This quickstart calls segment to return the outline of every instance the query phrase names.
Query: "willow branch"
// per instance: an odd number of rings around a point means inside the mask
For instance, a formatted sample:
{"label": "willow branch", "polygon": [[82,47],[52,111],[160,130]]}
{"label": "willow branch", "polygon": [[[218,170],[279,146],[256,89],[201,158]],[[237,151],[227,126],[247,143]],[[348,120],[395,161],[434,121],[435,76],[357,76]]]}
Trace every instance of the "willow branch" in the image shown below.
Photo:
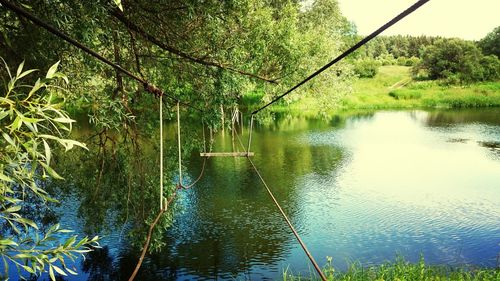
{"label": "willow branch", "polygon": [[120,21],[130,29],[141,35],[143,37],[163,50],[178,56],[194,63],[217,68],[237,73],[246,76],[261,80],[267,82],[276,84],[277,83],[275,79],[271,79],[237,69],[225,64],[209,61],[194,57],[184,52],[167,45],[158,39],[130,21],[123,13],[115,9],[109,11],[110,14]]}
{"label": "willow branch", "polygon": [[153,230],[159,221],[162,215],[167,211],[168,207],[175,197],[176,193],[173,193],[172,195],[166,203],[164,208],[160,210],[160,211],[155,219],[151,225],[150,225],[146,240],[142,250],[141,255],[135,268],[128,281],[133,281],[135,278],[142,264],[148,249],[149,248]]}

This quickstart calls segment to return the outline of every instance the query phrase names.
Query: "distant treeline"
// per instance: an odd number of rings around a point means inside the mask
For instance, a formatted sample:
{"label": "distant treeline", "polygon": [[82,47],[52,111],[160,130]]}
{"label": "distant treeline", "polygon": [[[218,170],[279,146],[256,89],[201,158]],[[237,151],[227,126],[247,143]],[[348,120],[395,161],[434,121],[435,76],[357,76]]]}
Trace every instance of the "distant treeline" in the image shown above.
{"label": "distant treeline", "polygon": [[363,58],[367,57],[372,58],[377,58],[391,56],[396,59],[400,57],[415,57],[420,58],[425,48],[434,44],[437,40],[442,40],[445,38],[439,37],[422,35],[422,36],[397,35],[395,36],[383,36],[377,37],[367,44],[365,48],[361,49],[357,56]]}
{"label": "distant treeline", "polygon": [[[375,77],[379,65],[396,65],[412,66],[414,77],[421,79],[443,79],[447,82],[454,84],[481,81],[494,81],[500,79],[500,62],[498,58],[500,54],[500,27],[497,27],[484,38],[477,42],[456,38],[448,38],[429,36],[405,36],[401,35],[393,36],[381,36],[374,39],[356,53],[355,58],[355,71],[359,77]],[[359,37],[353,37],[353,41],[359,39]]]}

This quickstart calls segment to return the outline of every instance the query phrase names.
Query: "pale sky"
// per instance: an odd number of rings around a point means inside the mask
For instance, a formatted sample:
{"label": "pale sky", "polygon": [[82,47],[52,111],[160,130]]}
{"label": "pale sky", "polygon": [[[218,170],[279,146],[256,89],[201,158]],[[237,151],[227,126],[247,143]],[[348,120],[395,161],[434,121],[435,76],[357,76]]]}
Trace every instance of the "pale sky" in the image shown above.
{"label": "pale sky", "polygon": [[[419,9],[391,27],[382,34],[385,35],[427,35],[449,37],[458,37],[471,40],[478,40],[482,38],[496,27],[500,25],[500,0],[430,0]],[[338,0],[343,14],[349,20],[355,23],[360,35],[368,35],[382,25],[413,4],[418,0]]]}

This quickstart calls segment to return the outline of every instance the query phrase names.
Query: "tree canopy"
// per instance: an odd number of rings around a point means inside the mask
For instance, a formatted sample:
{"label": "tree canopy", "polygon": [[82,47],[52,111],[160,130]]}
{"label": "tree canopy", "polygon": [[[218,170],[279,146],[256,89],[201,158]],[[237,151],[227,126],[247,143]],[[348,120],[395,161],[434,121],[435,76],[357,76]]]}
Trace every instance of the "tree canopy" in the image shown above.
{"label": "tree canopy", "polygon": [[491,80],[495,80],[499,78],[500,70],[500,63],[497,57],[493,56],[484,56],[479,48],[472,42],[459,39],[451,39],[449,40],[439,40],[434,44],[426,48],[423,52],[422,61],[418,68],[425,69],[428,73],[429,78],[434,79],[447,79],[453,82],[469,82]]}
{"label": "tree canopy", "polygon": [[[350,32],[350,26],[340,11],[336,0],[319,0],[304,8],[299,1],[257,1],[251,0],[221,1],[121,1],[123,12],[110,1],[60,1],[46,1],[17,2],[30,6],[30,11],[61,30],[124,67],[147,78],[170,94],[205,107],[232,106],[243,93],[262,88],[268,96],[272,96],[328,61],[344,47],[343,37]],[[141,86],[106,67],[24,19],[8,11],[2,11],[0,30],[5,39],[0,46],[9,64],[14,65],[24,59],[31,67],[40,68],[59,60],[71,81],[74,100],[87,104],[101,103],[104,97],[114,100],[120,98],[124,103],[124,111],[133,110],[131,103],[141,99]],[[327,86],[340,83],[348,78],[349,72],[344,65],[338,67],[344,71],[333,71],[305,91],[315,88],[318,95],[330,91]],[[319,85],[326,85],[319,90]]]}
{"label": "tree canopy", "polygon": [[[296,0],[179,1],[175,0],[137,1],[16,0],[11,2],[31,13],[107,58],[158,86],[166,93],[204,110],[203,115],[186,109],[182,115],[198,122],[200,118],[212,131],[221,126],[221,108],[233,109],[246,93],[264,92],[263,100],[268,100],[338,55],[345,48],[354,28],[341,14],[336,0],[317,0],[307,6]],[[133,221],[130,231],[131,243],[139,247],[144,240],[146,226],[156,214],[144,210],[158,200],[158,176],[153,158],[144,157],[144,150],[157,150],[158,100],[145,92],[142,85],[109,67],[0,5],[0,55],[10,67],[24,63],[29,69],[49,69],[56,61],[66,75],[52,73],[56,89],[63,86],[65,90],[51,96],[34,94],[32,98],[52,106],[52,102],[59,101],[57,110],[63,117],[45,116],[34,120],[29,111],[13,111],[2,120],[2,132],[16,133],[18,128],[24,137],[32,134],[33,122],[55,123],[52,131],[43,133],[49,140],[35,134],[32,138],[18,138],[13,145],[4,137],[0,142],[11,154],[3,153],[0,162],[2,191],[13,189],[12,200],[23,200],[24,194],[18,190],[30,190],[31,184],[46,175],[50,178],[68,175],[67,180],[80,189],[79,198],[83,203],[78,212],[90,214],[83,228],[89,234],[97,233],[105,227],[102,223],[111,207],[120,210],[115,214],[117,225]],[[342,63],[323,74],[289,98],[294,101],[306,93],[314,96],[324,108],[335,105],[336,97],[348,91],[353,72],[348,64]],[[52,149],[54,142],[71,147],[83,143],[60,137],[57,130],[74,123],[63,109],[83,119],[87,117],[94,131],[90,136],[82,136],[89,151],[75,151],[63,156],[49,157],[47,145]],[[164,245],[161,235],[173,221],[170,212],[159,223],[152,238],[154,251]],[[201,146],[198,131],[184,132],[183,157]],[[6,181],[15,173],[4,168],[9,160],[27,175],[18,181]],[[12,79],[8,67],[0,70],[5,87],[1,97],[8,98]],[[25,84],[35,88],[43,81],[31,72],[20,72]],[[18,89],[21,95],[10,95],[13,104],[23,105],[30,90]],[[174,176],[167,172],[164,180],[170,184],[165,190],[166,196],[175,191]],[[31,170],[21,158],[30,155],[30,149],[36,154],[28,160],[42,168]],[[11,211],[11,201],[0,198],[0,212]],[[36,191],[49,193],[52,180],[46,180]],[[38,273],[48,269],[32,263],[33,267],[26,268],[19,264],[22,269]],[[173,106],[167,105],[166,119],[173,118]],[[172,158],[176,151],[170,147],[164,157]],[[177,163],[169,161],[165,169],[173,170]],[[81,245],[92,245],[96,240],[84,239]],[[0,109],[7,108],[10,103],[3,98]],[[58,272],[60,268],[51,266],[49,270]],[[8,223],[2,216],[0,224]],[[128,194],[125,205],[123,194]],[[40,206],[48,203],[37,201]],[[32,221],[25,221],[26,228]],[[196,127],[189,122],[186,126]]]}
{"label": "tree canopy", "polygon": [[486,35],[485,38],[481,39],[478,43],[479,47],[481,48],[483,53],[486,55],[494,55],[498,57],[496,58],[500,58],[500,26],[498,26],[491,32]]}

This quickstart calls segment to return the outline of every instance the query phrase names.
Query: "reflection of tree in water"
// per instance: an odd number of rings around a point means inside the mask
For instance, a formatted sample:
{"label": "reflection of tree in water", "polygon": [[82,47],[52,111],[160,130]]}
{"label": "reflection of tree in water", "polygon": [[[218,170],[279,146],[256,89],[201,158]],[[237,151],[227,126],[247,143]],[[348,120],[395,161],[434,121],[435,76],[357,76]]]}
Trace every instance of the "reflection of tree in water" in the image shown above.
{"label": "reflection of tree in water", "polygon": [[[85,140],[90,150],[86,151],[81,150],[70,154],[56,155],[57,169],[67,181],[61,182],[55,182],[54,187],[60,189],[60,197],[67,202],[74,201],[74,207],[78,209],[78,216],[84,235],[119,233],[124,225],[128,225],[125,235],[129,243],[133,246],[131,252],[138,252],[145,240],[145,235],[152,218],[157,215],[159,207],[159,175],[158,134],[157,130],[149,128],[142,128],[134,131],[134,135],[128,133],[124,135],[111,132],[105,129],[96,133],[82,130],[75,133],[80,140]],[[112,260],[107,247],[91,254],[91,260],[83,265],[87,271],[92,272],[92,280],[107,280],[106,276],[114,274],[109,269]],[[171,211],[164,214],[153,235],[152,244],[152,250],[159,249],[166,244],[162,238],[163,234],[172,223],[173,205]],[[187,154],[199,146],[198,128],[185,125],[183,152]],[[165,155],[176,155],[177,148],[175,144],[175,127],[167,125],[166,130]],[[166,172],[165,177],[165,197],[175,189],[173,174]],[[177,163],[166,157],[165,166],[165,171],[175,171]],[[137,261],[137,257],[134,253],[133,258],[123,271],[130,274]]]}
{"label": "reflection of tree in water", "polygon": [[[296,241],[263,188],[257,176],[245,158],[211,158],[207,163],[205,176],[195,189],[184,193],[179,200],[181,212],[165,237],[167,246],[161,253],[154,257],[155,262],[161,263],[166,275],[173,278],[178,275],[187,276],[191,274],[208,278],[222,277],[230,278],[244,275],[251,278],[252,267],[256,265],[266,265],[267,270],[274,270],[279,274],[282,260],[295,245]],[[297,182],[302,176],[312,173],[325,175],[338,168],[344,156],[342,150],[328,146],[311,146],[293,142],[294,137],[308,129],[307,125],[300,120],[287,120],[298,125],[296,132],[275,133],[269,136],[257,126],[252,147],[257,153],[255,157],[259,168],[282,204],[292,221],[298,222],[301,213]],[[223,137],[219,135],[214,149],[224,151],[232,149],[230,133]],[[196,171],[201,164],[199,157],[194,157],[191,162],[192,166],[191,170]],[[320,129],[331,128],[327,122],[310,124]]]}
{"label": "reflection of tree in water", "polygon": [[[251,270],[254,265],[264,264],[279,273],[281,269],[279,263],[296,243],[246,159],[242,158],[208,159],[204,176],[197,186],[190,190],[180,192],[176,202],[176,220],[172,225],[173,213],[167,214],[153,237],[154,248],[159,251],[147,255],[137,280],[175,279],[180,276],[219,277],[229,278],[244,275],[251,279]],[[80,200],[78,215],[82,219],[84,231],[92,234],[100,232],[107,233],[121,231],[123,224],[131,224],[128,242],[134,246],[119,250],[118,257],[113,257],[107,247],[90,254],[82,265],[83,269],[90,274],[89,280],[122,280],[128,278],[136,263],[147,229],[146,225],[156,213],[158,197],[158,152],[156,136],[153,131],[149,137],[143,135],[139,141],[131,145],[115,145],[110,141],[97,153],[82,152],[58,158],[59,169],[68,181],[61,189],[68,195],[75,194]],[[289,131],[268,134],[267,129],[257,125],[252,147],[258,153],[254,159],[293,222],[301,219],[300,200],[296,180],[310,173],[325,175],[337,168],[343,157],[343,151],[326,145],[314,146],[294,142],[294,137],[310,129],[321,131],[344,125],[345,119],[333,120],[327,122],[310,119],[277,119],[275,126],[293,128]],[[195,178],[203,162],[197,153],[199,136],[195,135],[199,129],[185,123],[183,139],[187,144],[183,147],[184,159],[191,155],[186,171],[193,171],[191,178]],[[214,150],[233,150],[230,131],[225,136],[217,135]],[[167,155],[175,155],[175,126],[167,126],[165,135],[169,137],[166,141]],[[177,163],[168,157],[165,162],[167,171],[175,171]],[[165,182],[173,182],[175,173],[167,173]],[[114,142],[121,143],[122,139],[110,135],[115,138]],[[100,138],[93,145],[100,145]]]}
{"label": "reflection of tree in water", "polygon": [[[76,196],[80,201],[78,212],[79,217],[83,220],[85,233],[109,232],[119,229],[127,222],[132,222],[132,233],[136,235],[136,244],[142,244],[145,223],[157,213],[159,196],[158,143],[156,131],[142,132],[138,135],[125,137],[103,130],[88,141],[89,151],[83,151],[59,158],[58,168],[67,180],[62,188],[64,193],[68,196]],[[165,178],[167,193],[172,191],[174,187],[172,174],[166,173]],[[166,155],[175,155],[176,148],[172,145],[173,139],[169,139],[167,143]],[[166,171],[172,171],[177,164],[173,161],[166,161]],[[166,215],[163,220],[163,228],[169,225],[171,215]],[[80,138],[86,138],[94,133],[90,132]],[[167,129],[172,131],[172,127]]]}
{"label": "reflection of tree in water", "polygon": [[479,122],[483,124],[494,125],[500,125],[499,112],[498,108],[483,108],[479,109],[458,109],[444,110],[428,111],[425,118],[424,123],[425,124],[432,127],[437,126],[437,127],[442,126],[453,124],[453,125],[460,124],[466,124],[470,123]]}
{"label": "reflection of tree in water", "polygon": [[115,278],[117,273],[113,266],[113,259],[110,255],[108,246],[103,246],[105,247],[95,249],[95,250],[87,254],[85,260],[82,261],[82,269],[84,272],[89,274],[88,281],[118,280]]}
{"label": "reflection of tree in water", "polygon": [[[59,223],[60,217],[54,210],[54,207],[58,205],[57,203],[53,202],[47,202],[43,200],[38,196],[28,192],[23,193],[19,192],[23,197],[23,203],[21,204],[22,208],[18,213],[22,215],[22,217],[30,220],[36,223],[42,233],[46,232],[52,225]],[[10,224],[3,220],[0,224],[0,234],[8,233],[13,234],[15,233]],[[51,186],[45,182],[39,182],[39,186],[45,190],[50,190],[50,194],[56,194]],[[13,188],[15,190],[20,187],[17,186]]]}
{"label": "reflection of tree in water", "polygon": [[478,144],[482,147],[489,149],[489,151],[491,151],[493,155],[495,155],[497,159],[500,159],[500,141],[478,141]]}

